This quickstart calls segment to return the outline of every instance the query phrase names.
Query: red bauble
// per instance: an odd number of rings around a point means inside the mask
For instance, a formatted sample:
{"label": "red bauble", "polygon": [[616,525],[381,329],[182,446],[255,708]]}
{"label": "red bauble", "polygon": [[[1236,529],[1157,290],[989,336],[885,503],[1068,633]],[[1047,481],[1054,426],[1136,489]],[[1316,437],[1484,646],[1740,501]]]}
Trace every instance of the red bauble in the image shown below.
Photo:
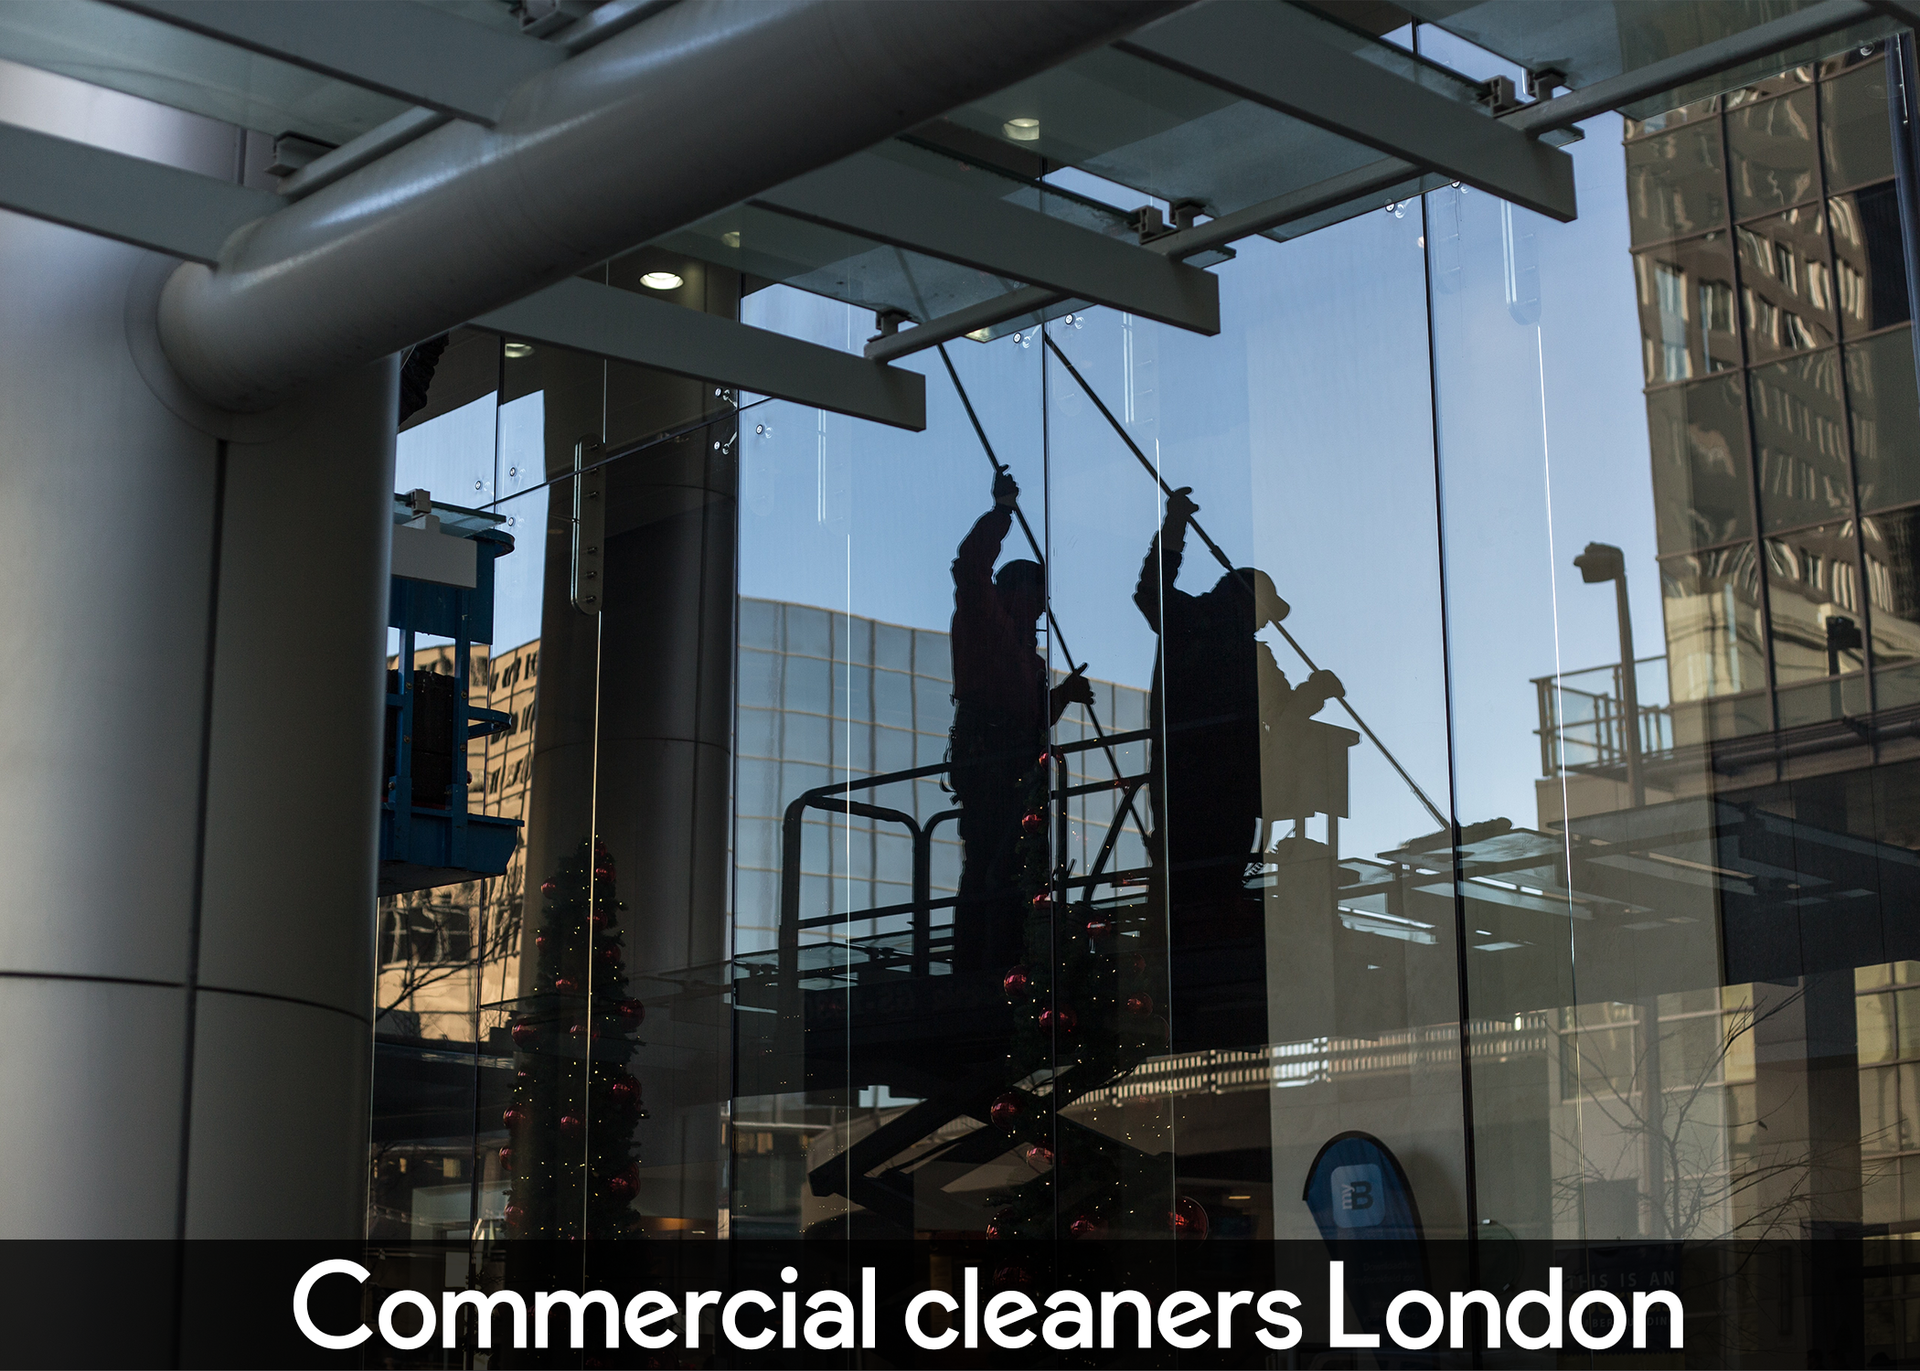
{"label": "red bauble", "polygon": [[616,1012],[624,1025],[633,1026],[643,1023],[645,1016],[645,1005],[637,999],[624,999],[615,1006]]}
{"label": "red bauble", "polygon": [[[577,1021],[569,1025],[568,1033],[572,1036],[580,1036],[588,1033],[588,1025],[583,1022]],[[591,1038],[596,1039],[600,1036],[598,1029],[594,1029],[591,1033]]]}
{"label": "red bauble", "polygon": [[510,1146],[502,1146],[497,1152],[502,1169],[506,1171],[512,1171],[512,1150]]}
{"label": "red bauble", "polygon": [[557,892],[559,888],[557,881],[550,879],[540,885],[541,894],[551,896]]}
{"label": "red bauble", "polygon": [[1105,1238],[1109,1230],[1106,1221],[1095,1216],[1083,1214],[1073,1219],[1068,1227],[1073,1238],[1082,1239]]}
{"label": "red bauble", "polygon": [[1008,971],[1003,978],[1003,989],[1010,1000],[1016,1000],[1024,998],[1028,992],[1030,981],[1028,970],[1023,966],[1015,966]]}
{"label": "red bauble", "polygon": [[1131,1015],[1138,1016],[1145,1016],[1151,1014],[1154,1004],[1152,997],[1143,993],[1137,993],[1127,997],[1125,1004],[1126,1012]]}
{"label": "red bauble", "polygon": [[584,1130],[584,1123],[579,1117],[571,1114],[567,1114],[560,1117],[559,1124],[561,1132],[571,1138],[580,1136]]}
{"label": "red bauble", "polygon": [[991,1240],[997,1240],[1011,1235],[1014,1222],[1014,1216],[1012,1210],[1003,1210],[990,1219],[985,1230],[985,1236]]}
{"label": "red bauble", "polygon": [[1114,932],[1114,924],[1103,918],[1096,918],[1088,922],[1085,927],[1086,934],[1091,938],[1104,938]]}
{"label": "red bauble", "polygon": [[517,1046],[528,1047],[538,1040],[539,1030],[533,1023],[522,1021],[513,1025],[510,1035]]}
{"label": "red bauble", "polygon": [[1136,952],[1131,955],[1129,964],[1134,974],[1144,974],[1147,970],[1147,959],[1143,953]]}
{"label": "red bauble", "polygon": [[596,866],[593,873],[596,880],[603,882],[613,880],[614,872],[611,866]]}
{"label": "red bauble", "polygon": [[1018,1096],[1008,1093],[997,1097],[992,1103],[989,1111],[991,1123],[1003,1128],[1011,1128],[1019,1118],[1024,1109]]}
{"label": "red bauble", "polygon": [[606,1088],[607,1097],[616,1105],[623,1107],[638,1102],[640,1092],[637,1083],[626,1079],[618,1079],[609,1083]]}
{"label": "red bauble", "polygon": [[1050,753],[1047,751],[1042,751],[1037,758],[1037,765],[1045,765],[1050,759]]}
{"label": "red bauble", "polygon": [[1051,1149],[1042,1144],[1033,1144],[1026,1148],[1023,1154],[1024,1159],[1029,1168],[1038,1173],[1043,1173],[1051,1169],[1054,1163],[1054,1155]]}
{"label": "red bauble", "polygon": [[508,1203],[504,1208],[503,1217],[510,1227],[518,1228],[522,1223],[525,1217],[524,1209],[518,1203]]}
{"label": "red bauble", "polygon": [[577,982],[570,977],[561,976],[556,978],[554,985],[555,990],[562,995],[572,995],[578,990]]}
{"label": "red bauble", "polygon": [[1040,812],[1029,812],[1021,819],[1021,827],[1024,833],[1031,835],[1043,832],[1046,824],[1046,816]]}
{"label": "red bauble", "polygon": [[1077,1029],[1077,1014],[1069,1007],[1062,1006],[1043,1010],[1039,1017],[1038,1026],[1043,1033],[1058,1033],[1062,1035],[1069,1035]]}
{"label": "red bauble", "polygon": [[1190,1196],[1182,1195],[1177,1198],[1175,1207],[1168,1215],[1168,1224],[1175,1237],[1181,1239],[1206,1239],[1209,1231],[1209,1219],[1206,1209]]}
{"label": "red bauble", "polygon": [[613,967],[619,966],[622,959],[621,952],[618,946],[609,944],[600,948],[597,955],[607,965]]}
{"label": "red bauble", "polygon": [[610,1178],[606,1185],[609,1193],[618,1199],[629,1199],[637,1190],[637,1170],[631,1166],[624,1171]]}
{"label": "red bauble", "polygon": [[1036,908],[1044,908],[1051,905],[1051,892],[1043,890],[1032,897],[1032,905]]}
{"label": "red bauble", "polygon": [[602,911],[596,911],[591,916],[591,923],[596,928],[604,928],[609,921],[610,916]]}
{"label": "red bauble", "polygon": [[993,1284],[998,1287],[1019,1286],[1031,1284],[1032,1276],[1021,1266],[1009,1264],[996,1269],[993,1275]]}
{"label": "red bauble", "polygon": [[523,1112],[516,1107],[510,1105],[502,1112],[502,1123],[511,1130],[524,1116]]}
{"label": "red bauble", "polygon": [[536,947],[542,949],[546,946],[546,936],[543,932],[536,935],[535,939]]}

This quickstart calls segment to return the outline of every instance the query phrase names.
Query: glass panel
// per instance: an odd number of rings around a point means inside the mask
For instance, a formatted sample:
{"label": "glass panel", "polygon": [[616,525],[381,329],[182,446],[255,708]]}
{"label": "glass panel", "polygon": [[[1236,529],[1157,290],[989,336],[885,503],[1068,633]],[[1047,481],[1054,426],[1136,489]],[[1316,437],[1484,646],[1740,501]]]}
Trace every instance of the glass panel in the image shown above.
{"label": "glass panel", "polygon": [[1850,407],[1857,480],[1861,509],[1873,509],[1920,499],[1920,396],[1916,392],[1911,329],[1901,329],[1846,347],[1847,398]]}
{"label": "glass panel", "polygon": [[1731,547],[1663,560],[1660,564],[1671,696],[1676,703],[1750,691],[1765,686],[1765,663],[1758,580],[1752,544],[1742,543]]}
{"label": "glass panel", "polygon": [[1839,352],[1831,349],[1752,369],[1750,380],[1750,399],[1758,459],[1763,525],[1768,530],[1795,526],[1851,510],[1851,494]]}
{"label": "glass panel", "polygon": [[1727,188],[1720,120],[1716,118],[1638,140],[1627,146],[1628,207],[1632,238],[1636,244],[1695,234],[1725,225],[1727,214]]}
{"label": "glass panel", "polygon": [[1640,252],[1634,258],[1643,338],[1645,373],[1648,384],[1692,379],[1740,365],[1740,344],[1734,312],[1733,264],[1724,231]]}
{"label": "glass panel", "polygon": [[1887,182],[1831,200],[1837,299],[1843,325],[1849,336],[1909,320],[1910,307],[1895,185]]}
{"label": "glass panel", "polygon": [[1818,194],[1818,156],[1815,141],[1815,93],[1810,88],[1732,110],[1727,115],[1730,177],[1736,219],[1783,209],[1802,202]]}
{"label": "glass panel", "polygon": [[1862,616],[1858,555],[1852,522],[1842,522],[1766,540],[1770,614],[1770,636],[1776,683],[1782,685],[1859,670],[1863,666]]}
{"label": "glass panel", "polygon": [[1822,104],[1822,142],[1829,190],[1841,190],[1893,177],[1894,167],[1887,110],[1886,66],[1884,59],[1866,59],[1861,67],[1823,83],[1820,88]]}
{"label": "glass panel", "polygon": [[[1885,512],[1862,520],[1862,537],[1867,581],[1870,592],[1873,652],[1876,667],[1889,669],[1920,661],[1920,506]],[[1909,702],[1909,688],[1902,686],[1897,699],[1882,699],[1881,708]],[[1881,679],[1891,680],[1892,672]]]}
{"label": "glass panel", "polygon": [[1665,553],[1723,542],[1750,532],[1752,515],[1748,485],[1748,461],[1741,387],[1737,376],[1647,391],[1646,416],[1650,438],[1660,550]]}
{"label": "glass panel", "polygon": [[275,136],[290,131],[334,146],[346,142],[410,108],[404,102],[96,0],[58,4],[16,3],[0,6],[0,57]]}
{"label": "glass panel", "polygon": [[1834,292],[1823,213],[1817,204],[1737,227],[1735,232],[1739,245],[1742,311],[1750,360],[1757,362],[1830,344],[1835,337]]}

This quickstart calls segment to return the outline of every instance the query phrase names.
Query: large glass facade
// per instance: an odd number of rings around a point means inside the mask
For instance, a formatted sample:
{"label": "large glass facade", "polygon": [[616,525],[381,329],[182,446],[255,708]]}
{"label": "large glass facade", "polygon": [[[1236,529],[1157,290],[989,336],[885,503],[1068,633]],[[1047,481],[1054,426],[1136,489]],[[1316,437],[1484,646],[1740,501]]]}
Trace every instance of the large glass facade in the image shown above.
{"label": "large glass facade", "polygon": [[[1920,424],[1907,282],[1915,233],[1894,182],[1886,54],[1877,43],[1586,125],[1571,147],[1581,214],[1566,225],[1445,183],[1292,236],[1249,237],[1218,267],[1223,329],[1207,338],[1108,309],[1082,310],[906,359],[927,377],[928,427],[919,435],[475,332],[458,339],[401,447],[401,484],[511,517],[492,640],[468,665],[470,699],[508,722],[465,754],[486,811],[525,824],[508,875],[383,900],[371,1235],[470,1236],[482,1266],[504,1237],[1319,1238],[1301,1184],[1328,1141],[1361,1131],[1399,1160],[1428,1236],[1488,1243],[1821,1238],[1888,1278],[1830,1299],[1695,1312],[1700,1346],[1920,1357],[1920,1313],[1896,1287],[1920,1216],[1920,744]],[[872,334],[858,273],[913,265],[864,248],[821,295],[649,249],[612,266],[611,285],[670,270],[684,303],[850,352]],[[1131,210],[1153,199],[1153,134],[1094,176],[1042,164],[1036,190]],[[579,470],[605,481],[605,600],[580,608]],[[1421,24],[1417,51],[1479,79],[1513,73],[1498,58]],[[415,665],[452,675],[449,649],[425,644]]]}

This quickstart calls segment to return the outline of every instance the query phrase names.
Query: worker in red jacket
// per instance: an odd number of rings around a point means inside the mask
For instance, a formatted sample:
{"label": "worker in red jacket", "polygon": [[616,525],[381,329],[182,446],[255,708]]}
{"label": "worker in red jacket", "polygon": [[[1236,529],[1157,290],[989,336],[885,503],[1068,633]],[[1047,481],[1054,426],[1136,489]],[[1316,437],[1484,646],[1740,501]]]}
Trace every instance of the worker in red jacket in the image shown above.
{"label": "worker in red jacket", "polygon": [[955,925],[955,971],[999,973],[1022,961],[1022,932],[1028,899],[1017,885],[1015,850],[1026,808],[1025,780],[1048,745],[1049,729],[1070,703],[1092,704],[1092,689],[1078,669],[1048,691],[1046,664],[1033,643],[1038,621],[1046,607],[1045,573],[1039,563],[1024,559],[1009,561],[995,573],[994,566],[1011,524],[1020,488],[1004,469],[993,483],[994,506],[978,520],[959,547],[952,569],[956,593],[951,635],[955,713],[951,733],[950,783],[959,802],[963,863]]}

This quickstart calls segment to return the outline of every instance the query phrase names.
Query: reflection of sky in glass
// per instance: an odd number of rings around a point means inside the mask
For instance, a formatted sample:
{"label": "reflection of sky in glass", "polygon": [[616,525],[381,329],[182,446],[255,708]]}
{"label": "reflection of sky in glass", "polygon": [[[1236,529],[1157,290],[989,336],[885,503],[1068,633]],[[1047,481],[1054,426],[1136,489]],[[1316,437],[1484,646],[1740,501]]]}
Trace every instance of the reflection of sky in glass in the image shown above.
{"label": "reflection of sky in glass", "polygon": [[[1570,562],[1589,539],[1619,544],[1628,553],[1638,653],[1663,651],[1645,424],[1618,119],[1605,117],[1573,148],[1582,217],[1562,226],[1474,191],[1430,195],[1436,406],[1430,389],[1421,206],[1369,213],[1287,244],[1251,239],[1220,269],[1224,332],[1209,339],[1097,309],[1051,331],[1172,485],[1193,485],[1204,525],[1231,558],[1267,568],[1294,609],[1287,625],[1318,664],[1340,673],[1352,701],[1430,796],[1444,807],[1448,790],[1433,449],[1436,413],[1441,446],[1458,778],[1463,823],[1499,816],[1533,827],[1539,751],[1533,677],[1616,661],[1617,631],[1610,589],[1583,585]],[[743,429],[741,594],[810,603],[899,623],[944,628],[952,609],[947,567],[958,539],[987,504],[988,468],[935,354],[909,359],[928,378],[928,432],[912,436],[778,402],[755,409]],[[1156,487],[1057,363],[1047,367],[1051,431],[1041,432],[1039,344],[1011,339],[948,345],[999,455],[1025,484],[1028,515],[1052,548],[1054,606],[1076,655],[1096,678],[1148,685],[1155,643],[1130,597],[1160,511]],[[1353,754],[1353,816],[1341,830],[1346,851],[1379,851],[1434,825],[1379,755],[1363,743]],[[747,298],[747,321],[851,350],[872,330],[846,306],[775,287]],[[1212,585],[1220,567],[1194,539],[1179,584],[1191,591]],[[1276,657],[1296,683],[1307,669],[1276,639]],[[1037,498],[1044,459],[1051,509]],[[1335,705],[1319,717],[1347,723]]]}

